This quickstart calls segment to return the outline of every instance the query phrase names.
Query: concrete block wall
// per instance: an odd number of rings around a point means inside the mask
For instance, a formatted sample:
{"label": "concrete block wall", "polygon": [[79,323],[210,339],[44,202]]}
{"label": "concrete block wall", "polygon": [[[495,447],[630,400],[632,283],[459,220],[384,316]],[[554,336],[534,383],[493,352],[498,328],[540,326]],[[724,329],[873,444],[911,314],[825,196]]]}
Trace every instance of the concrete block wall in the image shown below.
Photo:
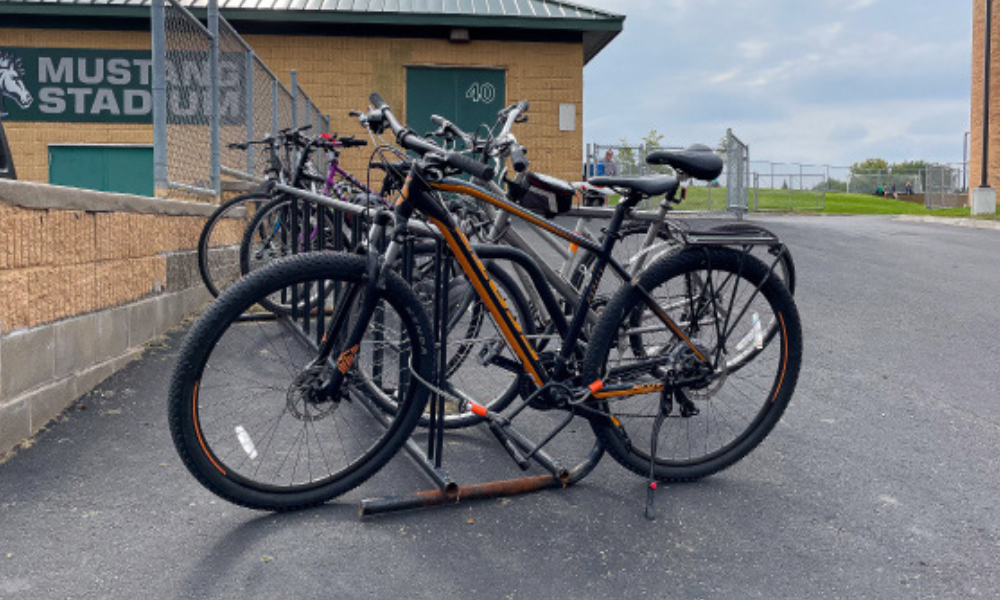
{"label": "concrete block wall", "polygon": [[[202,225],[215,206],[104,193],[32,183],[0,180],[0,456],[28,438],[77,398],[141,353],[143,346],[210,300],[198,276],[195,250]],[[225,224],[226,243],[237,242],[242,224],[236,221]]]}

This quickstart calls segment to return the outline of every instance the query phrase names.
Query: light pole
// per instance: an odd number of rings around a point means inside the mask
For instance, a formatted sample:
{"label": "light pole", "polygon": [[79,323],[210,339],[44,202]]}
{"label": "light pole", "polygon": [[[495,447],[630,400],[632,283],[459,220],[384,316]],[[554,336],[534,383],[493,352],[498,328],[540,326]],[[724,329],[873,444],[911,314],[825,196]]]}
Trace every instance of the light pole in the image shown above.
{"label": "light pole", "polygon": [[968,191],[967,173],[969,161],[969,141],[971,132],[966,131],[963,137],[963,162],[962,177],[963,175],[962,184],[962,191]]}
{"label": "light pole", "polygon": [[984,47],[983,114],[982,149],[981,180],[980,186],[973,191],[971,211],[972,215],[983,214],[994,214],[996,210],[996,192],[989,186],[988,179],[989,120],[989,103],[991,60],[992,17],[992,6],[993,0],[985,0]]}

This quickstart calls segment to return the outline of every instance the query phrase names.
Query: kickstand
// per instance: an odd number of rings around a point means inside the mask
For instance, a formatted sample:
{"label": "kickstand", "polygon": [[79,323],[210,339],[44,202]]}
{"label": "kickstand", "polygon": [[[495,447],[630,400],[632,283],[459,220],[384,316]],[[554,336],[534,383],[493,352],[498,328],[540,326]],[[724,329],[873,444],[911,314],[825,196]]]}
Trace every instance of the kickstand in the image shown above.
{"label": "kickstand", "polygon": [[654,494],[657,487],[655,476],[655,468],[658,437],[663,423],[672,410],[673,406],[674,383],[675,379],[674,373],[670,371],[667,376],[666,385],[661,393],[658,413],[654,421],[651,436],[650,463],[645,511],[645,515],[648,520],[655,520],[654,505]]}

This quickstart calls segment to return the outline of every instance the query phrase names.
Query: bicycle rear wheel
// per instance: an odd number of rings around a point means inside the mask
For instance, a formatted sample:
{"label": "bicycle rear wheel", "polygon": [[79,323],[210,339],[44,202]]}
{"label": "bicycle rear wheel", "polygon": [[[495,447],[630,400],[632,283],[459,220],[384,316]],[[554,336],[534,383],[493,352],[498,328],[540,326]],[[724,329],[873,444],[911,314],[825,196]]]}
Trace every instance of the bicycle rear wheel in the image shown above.
{"label": "bicycle rear wheel", "polygon": [[198,244],[198,264],[201,277],[207,288],[213,296],[218,297],[221,292],[240,277],[239,260],[239,245],[243,235],[244,228],[257,208],[270,201],[271,197],[267,192],[253,192],[234,197],[220,205],[207,220],[202,229]]}
{"label": "bicycle rear wheel", "polygon": [[[359,346],[351,349],[334,346],[325,357],[290,319],[258,310],[260,301],[290,287],[313,287],[328,291],[303,296],[324,299],[308,309],[314,314],[334,315],[339,310],[357,311],[350,290],[362,284],[366,273],[364,258],[337,253],[312,253],[278,261],[233,285],[198,321],[185,340],[172,379],[169,400],[169,421],[175,446],[188,470],[209,490],[229,501],[249,508],[282,511],[320,504],[357,486],[378,471],[409,437],[422,412],[428,393],[409,376],[411,366],[426,379],[433,371],[434,356],[430,326],[411,288],[392,272],[386,273],[385,288],[377,293],[378,326],[369,327]],[[330,396],[323,391],[336,369],[347,376],[338,394]],[[342,331],[332,331],[332,317],[325,333],[333,340],[343,339]],[[378,410],[371,401],[393,405],[394,411]],[[354,325],[348,312],[345,329]]]}
{"label": "bicycle rear wheel", "polygon": [[[655,314],[664,311],[712,364],[710,372],[681,387],[659,437],[654,473],[660,481],[685,481],[705,477],[733,465],[760,444],[781,417],[793,393],[801,364],[802,346],[800,321],[791,295],[763,263],[748,254],[725,248],[692,247],[657,261],[641,274],[637,286],[626,286],[611,300],[595,330],[583,367],[584,382],[602,379],[606,385],[663,384],[672,372],[681,378],[696,371],[699,362],[694,353]],[[599,408],[614,418],[593,420],[592,425],[608,451],[623,467],[645,476],[649,475],[652,423],[660,409],[661,391],[612,397],[596,401]],[[648,291],[657,306],[655,310],[645,303],[639,287]],[[768,323],[773,323],[776,335],[766,336]]]}
{"label": "bicycle rear wheel", "polygon": [[[487,308],[463,273],[457,272],[449,277],[448,300],[446,387],[450,393],[470,399],[492,411],[499,411],[507,407],[521,391],[524,375],[523,369],[490,315]],[[536,332],[527,299],[512,277],[495,262],[489,261],[486,266],[495,288],[524,334],[530,336]],[[460,411],[456,403],[449,399],[445,406],[444,427],[449,429],[465,427],[482,422],[482,418],[469,411]],[[415,282],[414,287],[426,306],[434,306],[432,273],[424,273],[424,280]],[[425,427],[429,422],[422,417],[420,424]]]}
{"label": "bicycle rear wheel", "polygon": [[[364,229],[363,219],[353,216],[346,216],[332,209],[310,202],[281,196],[261,207],[250,221],[243,235],[239,253],[240,272],[245,276],[278,259],[294,255],[323,250],[351,250]],[[292,298],[279,294],[262,300],[260,304],[272,312],[285,313],[292,311]],[[302,297],[299,302],[314,301]]]}

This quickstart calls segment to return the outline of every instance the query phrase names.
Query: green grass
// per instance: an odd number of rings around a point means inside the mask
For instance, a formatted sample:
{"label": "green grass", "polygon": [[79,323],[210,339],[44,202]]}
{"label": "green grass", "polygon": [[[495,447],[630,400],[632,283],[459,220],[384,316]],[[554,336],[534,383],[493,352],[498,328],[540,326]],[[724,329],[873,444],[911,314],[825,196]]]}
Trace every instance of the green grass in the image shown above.
{"label": "green grass", "polygon": [[[942,217],[967,217],[990,220],[1000,220],[1000,214],[971,216],[969,207],[929,210],[921,204],[866,194],[827,193],[824,201],[823,196],[810,192],[760,189],[757,195],[757,206],[759,211],[795,213],[875,215],[924,215]],[[690,186],[687,191],[687,197],[677,206],[677,210],[690,211],[724,210],[726,202],[725,188],[710,188],[702,186]],[[617,204],[618,196],[613,196],[610,205]],[[651,208],[659,205],[658,198]],[[750,201],[752,209],[754,201],[752,196]]]}

